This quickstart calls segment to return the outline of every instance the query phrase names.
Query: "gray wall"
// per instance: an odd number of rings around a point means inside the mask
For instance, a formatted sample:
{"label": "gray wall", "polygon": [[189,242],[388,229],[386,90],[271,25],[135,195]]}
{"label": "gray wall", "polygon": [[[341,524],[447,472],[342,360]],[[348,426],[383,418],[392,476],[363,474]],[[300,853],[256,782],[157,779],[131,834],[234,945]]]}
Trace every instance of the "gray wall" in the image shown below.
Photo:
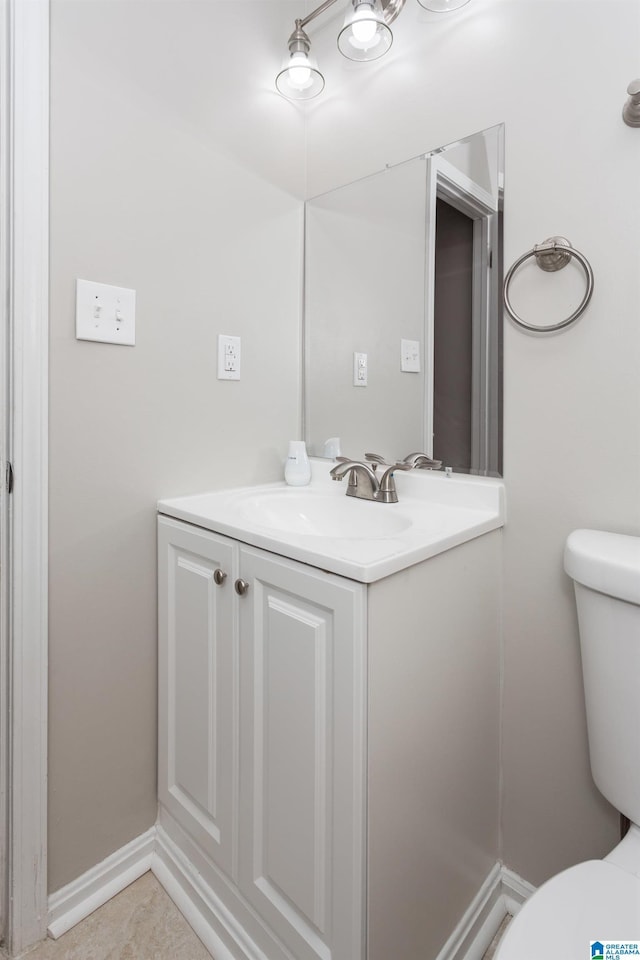
{"label": "gray wall", "polygon": [[[394,46],[385,60],[360,71],[334,53],[332,31],[324,31],[315,51],[327,75],[327,99],[309,110],[308,189],[310,196],[500,121],[506,121],[505,264],[552,234],[564,234],[589,257],[595,270],[596,290],[588,311],[576,327],[554,336],[535,337],[505,324],[505,475],[508,507],[504,579],[502,855],[508,866],[534,884],[580,859],[602,856],[616,840],[617,818],[594,787],[589,772],[576,620],[571,587],[561,568],[566,533],[581,525],[640,534],[640,323],[640,178],[640,135],[623,124],[620,115],[628,83],[638,72],[640,7],[635,0],[516,0],[476,0],[454,15],[431,15],[408,3],[394,26]],[[577,269],[552,278],[533,269],[514,288],[514,303],[529,319],[567,316],[585,287]]]}
{"label": "gray wall", "polygon": [[[290,28],[290,3],[52,0],[51,211],[51,410],[49,885],[53,892],[153,825],[156,815],[156,615],[154,503],[159,497],[279,477],[289,438],[298,435],[299,324],[303,157],[301,114],[271,91],[272,55]],[[137,345],[131,348],[75,341],[75,279],[80,277],[137,289]],[[242,335],[242,380],[237,383],[216,380],[217,333]],[[242,35],[244,58],[234,56],[237,35]]]}

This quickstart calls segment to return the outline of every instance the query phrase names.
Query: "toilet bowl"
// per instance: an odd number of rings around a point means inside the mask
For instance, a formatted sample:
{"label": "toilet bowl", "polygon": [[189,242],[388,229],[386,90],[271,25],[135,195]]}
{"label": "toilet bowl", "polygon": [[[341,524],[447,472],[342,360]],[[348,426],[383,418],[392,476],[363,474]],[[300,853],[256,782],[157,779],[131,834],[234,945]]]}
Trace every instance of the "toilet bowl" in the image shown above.
{"label": "toilet bowl", "polygon": [[576,530],[567,539],[564,561],[566,571],[574,581],[579,627],[591,769],[595,783],[602,794],[632,822],[629,832],[604,860],[590,860],[567,869],[540,886],[509,925],[496,954],[496,960],[538,960],[542,955],[574,960],[590,960],[592,942],[640,942],[640,538],[591,530]]}

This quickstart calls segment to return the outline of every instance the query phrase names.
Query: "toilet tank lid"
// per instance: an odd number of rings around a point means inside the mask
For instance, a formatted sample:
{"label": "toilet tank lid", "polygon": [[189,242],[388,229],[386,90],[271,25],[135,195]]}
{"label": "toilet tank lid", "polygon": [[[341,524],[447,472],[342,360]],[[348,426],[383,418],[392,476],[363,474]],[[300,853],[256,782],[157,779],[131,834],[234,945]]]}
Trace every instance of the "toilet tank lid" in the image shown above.
{"label": "toilet tank lid", "polygon": [[564,570],[577,582],[611,596],[640,605],[640,537],[586,529],[579,529],[571,533],[567,539],[564,555]]}

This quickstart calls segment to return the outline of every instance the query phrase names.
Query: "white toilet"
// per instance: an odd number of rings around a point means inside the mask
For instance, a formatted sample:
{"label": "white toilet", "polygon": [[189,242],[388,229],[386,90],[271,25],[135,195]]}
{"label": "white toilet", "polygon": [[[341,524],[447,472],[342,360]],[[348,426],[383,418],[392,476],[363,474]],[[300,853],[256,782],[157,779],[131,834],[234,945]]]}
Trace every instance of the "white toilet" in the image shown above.
{"label": "white toilet", "polygon": [[579,625],[591,768],[594,780],[602,794],[632,821],[629,832],[604,860],[592,860],[573,866],[541,885],[506,930],[495,960],[540,960],[541,955],[569,960],[591,960],[591,941],[640,941],[640,538],[591,530],[576,530],[567,539],[564,561],[566,571],[574,580]]}

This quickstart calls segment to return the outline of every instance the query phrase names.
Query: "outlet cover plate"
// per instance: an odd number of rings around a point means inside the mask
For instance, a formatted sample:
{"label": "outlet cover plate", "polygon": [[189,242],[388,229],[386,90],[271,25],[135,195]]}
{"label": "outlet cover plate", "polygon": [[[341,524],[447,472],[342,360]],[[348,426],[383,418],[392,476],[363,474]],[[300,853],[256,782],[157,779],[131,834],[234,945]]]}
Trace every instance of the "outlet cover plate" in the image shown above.
{"label": "outlet cover plate", "polygon": [[240,380],[241,338],[236,336],[222,335],[218,335],[218,353],[217,378],[225,380]]}
{"label": "outlet cover plate", "polygon": [[421,346],[420,341],[401,339],[401,372],[419,373],[421,368],[420,359],[420,350]]}
{"label": "outlet cover plate", "polygon": [[368,384],[368,354],[361,352],[354,352],[353,357],[353,385],[356,387],[366,387]]}

